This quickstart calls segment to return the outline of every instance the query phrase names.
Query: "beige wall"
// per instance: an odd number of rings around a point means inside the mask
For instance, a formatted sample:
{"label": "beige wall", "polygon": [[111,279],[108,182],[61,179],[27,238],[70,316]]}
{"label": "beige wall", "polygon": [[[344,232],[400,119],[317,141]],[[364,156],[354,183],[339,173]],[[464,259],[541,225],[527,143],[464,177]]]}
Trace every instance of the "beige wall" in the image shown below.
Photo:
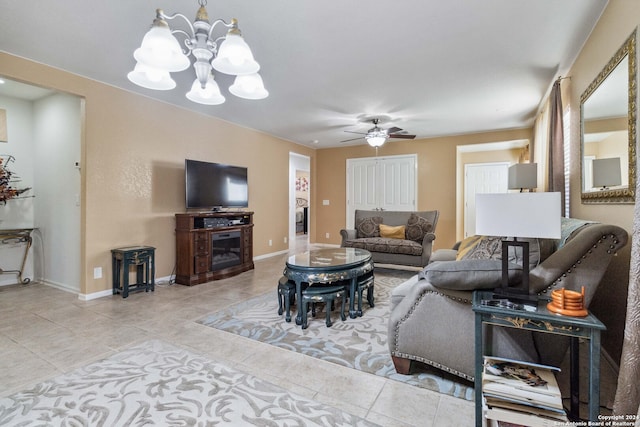
{"label": "beige wall", "polygon": [[[571,216],[616,224],[624,228],[631,234],[633,219],[633,205],[582,204],[580,196],[581,185],[580,178],[580,115],[579,104],[580,96],[621,46],[640,22],[640,2],[629,0],[611,0],[569,73],[570,78],[571,96]],[[616,361],[620,358],[624,327],[628,281],[630,249],[628,244],[613,261],[606,280],[600,287],[592,308],[596,315],[607,325],[608,329],[603,335],[603,346]]]}
{"label": "beige wall", "polygon": [[[505,131],[405,141],[388,141],[378,151],[378,156],[386,156],[406,154],[418,154],[418,210],[439,210],[440,214],[436,232],[437,237],[434,243],[435,248],[450,248],[458,239],[456,227],[457,219],[457,173],[456,168],[457,146],[526,139],[530,140],[532,136],[531,128]],[[346,160],[352,158],[375,157],[376,153],[372,147],[364,145],[317,150],[316,174],[320,178],[317,182],[315,197],[317,242],[335,244],[340,244],[339,230],[346,226]],[[330,205],[322,205],[322,200],[330,200]],[[329,240],[325,238],[327,232],[330,236]]]}
{"label": "beige wall", "polygon": [[[4,53],[0,53],[0,75],[33,84],[68,92],[86,98],[86,112],[82,149],[82,273],[81,294],[89,294],[111,289],[111,266],[110,249],[127,245],[142,244],[156,247],[157,277],[171,275],[175,263],[174,214],[184,211],[184,158],[191,158],[247,166],[249,171],[249,210],[255,211],[254,256],[285,250],[284,237],[288,237],[289,152],[293,151],[314,158],[314,150],[173,106]],[[102,279],[93,279],[94,267],[102,267],[105,274]],[[273,240],[274,246],[268,247],[268,239]]]}

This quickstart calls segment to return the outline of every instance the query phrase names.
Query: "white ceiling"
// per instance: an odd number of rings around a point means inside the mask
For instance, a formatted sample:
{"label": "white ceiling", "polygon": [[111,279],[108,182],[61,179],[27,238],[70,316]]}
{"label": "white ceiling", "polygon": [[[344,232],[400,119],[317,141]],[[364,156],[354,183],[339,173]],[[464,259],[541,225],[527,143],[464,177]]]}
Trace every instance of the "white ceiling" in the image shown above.
{"label": "white ceiling", "polygon": [[211,20],[237,18],[245,40],[251,46],[270,97],[256,102],[233,97],[227,90],[233,78],[217,73],[216,78],[228,102],[218,106],[204,106],[190,102],[184,96],[195,76],[191,69],[173,75],[179,87],[171,91],[153,91],[136,86],[125,77],[135,64],[132,54],[151,24],[157,7],[169,14],[180,12],[194,19],[198,6],[197,0],[138,0],[116,1],[59,0],[38,2],[8,1],[0,2],[0,50],[68,71],[301,144],[319,148],[365,143],[361,140],[343,144],[339,142],[354,136],[344,131],[366,131],[372,124],[358,121],[363,116],[387,115],[383,128],[397,126],[421,138],[531,126],[539,104],[554,80],[568,70],[607,4],[607,0],[360,0],[274,0],[212,1],[206,6]]}

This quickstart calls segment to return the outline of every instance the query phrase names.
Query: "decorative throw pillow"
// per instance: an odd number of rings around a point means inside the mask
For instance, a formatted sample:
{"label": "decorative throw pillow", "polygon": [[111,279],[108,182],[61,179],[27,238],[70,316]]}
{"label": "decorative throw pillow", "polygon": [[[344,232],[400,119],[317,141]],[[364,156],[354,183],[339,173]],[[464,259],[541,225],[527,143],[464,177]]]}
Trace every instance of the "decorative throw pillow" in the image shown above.
{"label": "decorative throw pillow", "polygon": [[424,218],[419,216],[415,213],[411,213],[406,225],[405,232],[405,238],[408,240],[412,240],[422,244],[422,242],[425,234],[433,231],[433,224]]}
{"label": "decorative throw pillow", "polygon": [[474,259],[478,260],[501,259],[502,253],[502,239],[498,237],[484,236],[474,236],[465,243],[465,246],[460,248],[456,260]]}
{"label": "decorative throw pillow", "polygon": [[379,226],[380,233],[380,237],[386,238],[399,239],[405,239],[405,225],[396,226],[392,226],[381,224]]}
{"label": "decorative throw pillow", "polygon": [[380,237],[379,226],[383,221],[382,217],[370,217],[366,218],[361,218],[357,220],[356,227],[356,238],[363,238]]}
{"label": "decorative throw pillow", "polygon": [[[463,240],[459,246],[456,260],[475,259],[489,259],[502,260],[502,238],[498,237],[484,236],[471,236]],[[529,242],[529,266],[531,270],[548,257],[555,249],[555,241],[552,239],[520,238],[519,241],[525,242]],[[523,264],[521,247],[510,246],[508,252],[508,262],[520,265]]]}
{"label": "decorative throw pillow", "polygon": [[[419,274],[419,278],[424,279],[437,287],[454,290],[462,290],[493,289],[502,285],[502,260],[476,260],[448,261],[433,262],[423,269]],[[522,270],[520,266],[509,262],[508,266],[509,280],[510,285],[521,283]]]}
{"label": "decorative throw pillow", "polygon": [[456,256],[456,260],[460,260],[464,258],[468,252],[476,246],[482,237],[482,236],[478,235],[474,235],[466,238],[461,241],[457,246],[458,251]]}
{"label": "decorative throw pillow", "polygon": [[[529,242],[529,264],[530,270],[534,268],[546,259],[550,255],[554,252],[556,245],[556,240],[552,239],[524,238],[520,238],[517,240],[524,242]],[[522,259],[523,255],[521,247],[509,246],[509,256],[508,261],[517,264],[522,265],[523,261]]]}

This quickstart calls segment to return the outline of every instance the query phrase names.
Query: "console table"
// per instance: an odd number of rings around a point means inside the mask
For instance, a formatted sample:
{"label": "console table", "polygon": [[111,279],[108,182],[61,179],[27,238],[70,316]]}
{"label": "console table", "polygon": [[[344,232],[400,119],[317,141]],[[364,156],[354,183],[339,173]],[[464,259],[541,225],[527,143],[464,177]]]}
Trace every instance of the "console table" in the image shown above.
{"label": "console table", "polygon": [[475,291],[473,297],[473,303],[472,307],[475,314],[475,395],[476,427],[482,427],[482,374],[483,356],[486,350],[488,355],[492,350],[485,346],[483,334],[483,326],[497,326],[522,329],[542,333],[547,333],[570,336],[570,386],[571,404],[569,416],[571,420],[579,419],[579,338],[589,339],[589,399],[589,420],[597,423],[599,414],[600,374],[600,332],[606,329],[605,325],[591,313],[584,317],[562,316],[549,311],[546,307],[548,299],[538,298],[536,311],[517,310],[506,308],[483,305],[481,301],[493,299],[493,291]]}
{"label": "console table", "polygon": [[0,243],[5,244],[25,243],[25,248],[21,264],[19,270],[8,270],[0,268],[0,274],[17,274],[19,282],[23,284],[27,284],[32,280],[29,278],[24,278],[22,277],[30,248],[32,244],[32,238],[31,234],[34,230],[34,228],[23,228],[19,229],[12,229],[0,230]]}

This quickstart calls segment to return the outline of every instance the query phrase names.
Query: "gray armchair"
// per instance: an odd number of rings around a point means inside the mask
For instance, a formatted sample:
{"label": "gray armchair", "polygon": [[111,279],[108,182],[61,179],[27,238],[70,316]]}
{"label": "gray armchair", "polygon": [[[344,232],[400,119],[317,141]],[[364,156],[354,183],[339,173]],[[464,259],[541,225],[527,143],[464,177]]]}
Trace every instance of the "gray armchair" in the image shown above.
{"label": "gray armchair", "polygon": [[[388,326],[388,344],[397,372],[407,374],[412,361],[419,361],[473,381],[474,371],[474,314],[471,307],[472,291],[440,288],[416,275],[392,291],[390,322]],[[585,287],[585,303],[588,307],[613,255],[626,244],[628,236],[625,230],[617,226],[602,224],[586,224],[574,231],[558,249],[530,272],[530,294],[545,295],[555,288],[566,288],[580,291],[581,287]],[[568,338],[549,334],[538,334],[511,328],[496,328],[493,333],[491,345],[495,353],[505,357],[557,366],[561,363],[569,345]],[[434,252],[434,259],[455,259],[456,250],[444,250]]]}

